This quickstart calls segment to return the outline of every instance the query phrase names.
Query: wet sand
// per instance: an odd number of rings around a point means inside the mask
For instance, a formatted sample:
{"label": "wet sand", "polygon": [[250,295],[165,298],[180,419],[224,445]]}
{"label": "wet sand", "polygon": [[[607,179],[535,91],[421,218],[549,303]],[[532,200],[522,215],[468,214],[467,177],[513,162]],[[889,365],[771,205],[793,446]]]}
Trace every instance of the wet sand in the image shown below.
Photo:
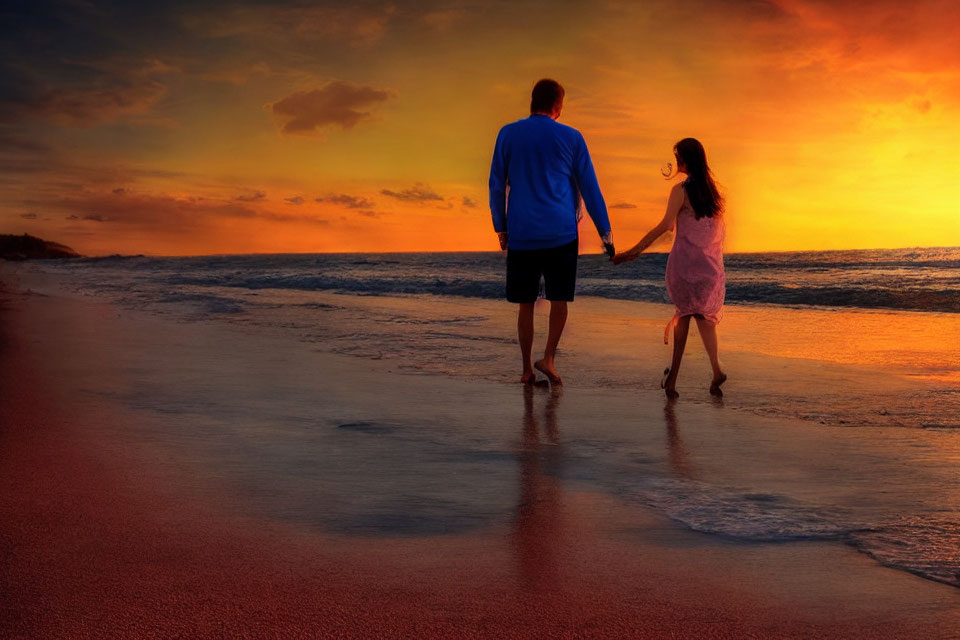
{"label": "wet sand", "polygon": [[[698,432],[679,428],[657,403],[628,410],[601,394],[573,389],[558,397],[547,390],[398,373],[390,365],[315,352],[279,339],[250,346],[243,335],[123,312],[101,303],[22,293],[12,283],[0,297],[0,542],[0,636],[49,637],[869,637],[955,637],[960,624],[960,591],[881,566],[846,546],[830,543],[747,544],[687,531],[649,509],[560,480],[554,466],[565,464],[562,439],[595,428],[575,416],[599,415],[608,431],[649,423],[666,434],[669,462],[678,474],[695,473],[699,458],[685,451]],[[164,415],[119,401],[137,393],[131,382],[165,367],[179,377],[244,377],[250,387],[272,386],[278,409],[299,405],[278,370],[309,380],[332,375],[376,399],[364,414],[399,418],[433,420],[469,415],[479,430],[504,430],[514,442],[508,481],[515,491],[513,517],[448,532],[378,535],[377,522],[363,527],[310,526],[277,506],[298,492],[336,502],[371,498],[341,486],[332,497],[293,470],[286,489],[263,497],[254,486],[240,490],[214,462],[232,459],[203,449],[204,411],[171,406]],[[195,458],[176,457],[160,437],[170,423],[196,425]],[[365,459],[363,471],[377,487],[378,459]],[[317,410],[351,418],[347,409],[330,400]],[[268,429],[251,437],[268,455]],[[376,429],[378,425],[341,420],[340,427]],[[484,523],[484,513],[462,513],[459,517]],[[486,491],[478,484],[461,491]],[[790,439],[788,428],[774,437]]]}

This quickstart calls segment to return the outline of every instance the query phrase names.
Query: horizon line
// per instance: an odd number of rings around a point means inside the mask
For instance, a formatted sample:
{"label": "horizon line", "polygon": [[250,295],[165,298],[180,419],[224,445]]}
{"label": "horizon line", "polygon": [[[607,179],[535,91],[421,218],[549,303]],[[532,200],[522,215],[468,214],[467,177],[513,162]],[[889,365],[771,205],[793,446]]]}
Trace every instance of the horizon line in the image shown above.
{"label": "horizon line", "polygon": [[[155,258],[188,258],[242,256],[274,256],[295,255],[299,256],[316,255],[386,255],[409,254],[476,254],[507,253],[501,250],[421,251],[411,250],[401,250],[397,251],[333,251],[301,252],[251,252],[195,254],[149,254],[143,253],[129,254],[117,253],[98,255],[79,255],[80,259],[128,258],[134,257]],[[724,252],[724,255],[786,254],[807,253],[913,250],[924,250],[937,249],[960,250],[960,246],[907,246],[903,247],[882,247],[835,249],[804,249],[741,251]],[[670,251],[646,251],[641,255],[667,255]],[[603,256],[603,252],[589,252],[578,254],[582,256]],[[68,260],[78,258],[62,258]]]}

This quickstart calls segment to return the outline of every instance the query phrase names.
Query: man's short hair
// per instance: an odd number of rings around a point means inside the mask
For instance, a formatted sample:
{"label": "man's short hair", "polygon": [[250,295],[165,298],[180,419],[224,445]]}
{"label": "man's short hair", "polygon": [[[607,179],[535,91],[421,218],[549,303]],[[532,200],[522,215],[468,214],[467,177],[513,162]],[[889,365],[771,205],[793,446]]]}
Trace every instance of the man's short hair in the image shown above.
{"label": "man's short hair", "polygon": [[542,112],[550,113],[557,104],[561,102],[564,96],[565,92],[563,88],[557,81],[550,79],[541,79],[535,85],[532,92],[531,104],[530,109],[531,113]]}

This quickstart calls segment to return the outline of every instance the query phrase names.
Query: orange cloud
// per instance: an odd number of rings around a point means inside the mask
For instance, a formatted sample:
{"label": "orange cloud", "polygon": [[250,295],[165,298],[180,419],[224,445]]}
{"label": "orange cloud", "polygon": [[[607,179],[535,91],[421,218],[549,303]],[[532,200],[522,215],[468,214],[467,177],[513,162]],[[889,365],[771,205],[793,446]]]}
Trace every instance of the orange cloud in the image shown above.
{"label": "orange cloud", "polygon": [[262,200],[266,198],[266,194],[262,191],[258,190],[251,193],[238,195],[234,199],[241,202],[254,202]]}
{"label": "orange cloud", "polygon": [[350,209],[369,209],[374,206],[374,203],[366,198],[344,194],[332,194],[315,198],[315,202],[322,203],[331,203],[341,205]]}
{"label": "orange cloud", "polygon": [[400,191],[395,191],[387,189],[381,189],[381,194],[401,201],[411,203],[424,203],[434,201],[443,202],[444,198],[422,183],[417,183],[411,188],[404,189]]}

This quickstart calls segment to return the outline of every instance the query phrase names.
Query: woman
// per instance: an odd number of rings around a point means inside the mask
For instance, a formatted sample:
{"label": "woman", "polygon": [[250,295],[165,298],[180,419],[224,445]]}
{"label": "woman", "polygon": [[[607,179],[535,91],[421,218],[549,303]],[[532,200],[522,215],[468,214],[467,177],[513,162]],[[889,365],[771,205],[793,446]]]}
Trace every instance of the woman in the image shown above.
{"label": "woman", "polygon": [[666,287],[670,298],[676,307],[676,313],[666,328],[664,339],[667,344],[670,328],[674,329],[674,346],[672,364],[665,372],[661,385],[668,398],[677,398],[676,382],[686,342],[691,316],[695,319],[713,370],[713,377],[709,388],[712,395],[722,396],[721,386],[727,379],[719,364],[716,325],[721,320],[725,291],[725,278],[722,250],[724,235],[723,209],[724,203],[707,164],[703,147],[695,138],[684,138],[673,147],[678,172],[687,175],[686,180],[674,186],[670,194],[664,218],[634,247],[615,256],[612,260],[616,264],[635,259],[665,232],[676,229],[674,243],[669,255],[666,270]]}

